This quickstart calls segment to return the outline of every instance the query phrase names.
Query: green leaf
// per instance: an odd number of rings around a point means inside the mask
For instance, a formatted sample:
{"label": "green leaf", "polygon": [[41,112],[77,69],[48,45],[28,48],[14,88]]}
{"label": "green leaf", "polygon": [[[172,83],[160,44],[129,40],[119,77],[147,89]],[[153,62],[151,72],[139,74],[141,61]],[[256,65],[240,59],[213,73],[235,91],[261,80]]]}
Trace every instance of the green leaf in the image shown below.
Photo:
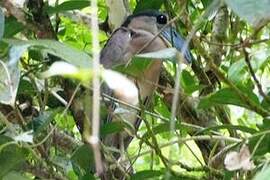
{"label": "green leaf", "polygon": [[[249,108],[249,106],[242,101],[242,100],[234,90],[230,88],[224,88],[208,96],[201,99],[199,104],[198,107],[201,108],[208,108],[211,106],[213,106],[219,104],[228,104]],[[257,97],[252,91],[247,88],[242,87],[241,89],[244,95],[245,93],[250,99],[251,100],[259,106],[261,106]]]}
{"label": "green leaf", "polygon": [[157,178],[162,175],[164,174],[164,172],[156,170],[143,170],[145,171],[140,171],[131,176],[131,180],[136,180],[149,179],[153,179]]}
{"label": "green leaf", "polygon": [[4,104],[7,104],[13,106],[15,105],[16,96],[19,84],[20,78],[20,70],[18,66],[18,62],[23,53],[26,51],[29,46],[27,45],[23,45],[21,46],[14,46],[10,49],[9,54],[9,61],[6,63],[0,60],[0,75],[1,73],[0,80],[0,102]]}
{"label": "green leaf", "polygon": [[18,147],[17,145],[13,144],[7,145],[8,142],[9,144],[12,140],[12,139],[5,136],[0,136],[0,170],[1,168],[0,175],[0,179],[8,173],[14,169],[20,166],[24,161],[27,156],[28,152],[24,149]]}
{"label": "green leaf", "polygon": [[199,90],[199,84],[198,84],[193,76],[191,76],[190,72],[189,72],[186,70],[182,70],[180,78],[180,84],[183,89],[184,89],[187,94],[191,94],[197,90]]}
{"label": "green leaf", "polygon": [[73,168],[76,174],[80,177],[82,177],[88,174],[89,172],[94,171],[94,158],[92,149],[88,146],[90,145],[82,145],[75,151],[71,158]]}
{"label": "green leaf", "polygon": [[162,5],[164,2],[164,0],[140,0],[137,4],[136,9],[135,7],[134,13],[144,10],[151,9],[156,9],[156,10],[160,9]]}
{"label": "green leaf", "polygon": [[5,17],[3,12],[1,8],[0,9],[0,40],[3,38],[5,26]]}
{"label": "green leaf", "polygon": [[247,66],[244,60],[245,59],[242,59],[236,62],[231,65],[228,71],[228,78],[235,83],[238,83],[243,81],[244,78],[245,80],[245,75],[247,75],[247,71],[245,69],[246,65]]}
{"label": "green leaf", "polygon": [[45,52],[53,55],[63,59],[64,60],[80,68],[85,69],[90,68],[92,67],[91,60],[90,56],[82,51],[75,49],[57,41],[51,40],[34,40],[26,41],[11,39],[5,39],[4,41],[11,45],[16,46],[27,45],[30,47],[40,48]]}
{"label": "green leaf", "polygon": [[101,131],[101,135],[104,136],[111,134],[120,132],[124,130],[125,125],[123,123],[119,122],[110,122],[112,123],[107,123],[103,125],[102,124]]}
{"label": "green leaf", "polygon": [[90,1],[84,0],[76,0],[74,1],[66,1],[54,7],[49,7],[47,11],[49,15],[50,14],[57,13],[65,11],[80,9],[82,9],[89,6],[90,5]]}
{"label": "green leaf", "polygon": [[132,60],[127,66],[123,65],[118,66],[113,69],[119,72],[121,72],[125,74],[133,76],[137,76],[141,74],[143,71],[144,70],[148,67],[149,67],[152,62],[153,61],[151,61],[147,59],[137,58],[136,57],[132,59]]}
{"label": "green leaf", "polygon": [[255,27],[260,26],[266,23],[270,20],[270,13],[269,8],[270,10],[270,4],[269,0],[262,0],[258,1],[252,0],[225,0],[225,1],[230,8],[239,16],[247,21]]}
{"label": "green leaf", "polygon": [[33,120],[33,126],[34,134],[37,135],[47,127],[56,115],[60,110],[61,109],[56,109],[52,111],[46,111],[42,113],[40,113],[38,117],[34,117]]}
{"label": "green leaf", "polygon": [[21,24],[21,23],[17,21],[17,19],[12,16],[13,17],[7,17],[5,23],[4,38],[10,38],[12,37],[19,32],[25,29],[24,28],[23,24]]}

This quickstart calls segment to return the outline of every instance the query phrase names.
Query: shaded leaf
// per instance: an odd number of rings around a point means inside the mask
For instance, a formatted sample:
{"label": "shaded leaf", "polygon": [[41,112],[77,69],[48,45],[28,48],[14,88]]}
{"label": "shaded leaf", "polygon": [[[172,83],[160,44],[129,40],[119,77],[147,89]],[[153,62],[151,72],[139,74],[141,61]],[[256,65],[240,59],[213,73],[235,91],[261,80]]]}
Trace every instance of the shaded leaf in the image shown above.
{"label": "shaded leaf", "polygon": [[101,135],[104,136],[111,134],[120,132],[124,130],[125,125],[119,121],[120,122],[115,122],[107,123],[103,125],[102,124],[101,131]]}
{"label": "shaded leaf", "polygon": [[55,115],[59,112],[59,109],[57,109],[53,111],[46,111],[42,113],[40,113],[38,117],[34,117],[33,120],[33,125],[34,135],[37,135],[38,134],[48,126],[53,119]]}
{"label": "shaded leaf", "polygon": [[270,6],[270,1],[268,0],[261,0],[258,2],[259,1],[249,0],[225,0],[225,1],[230,8],[239,16],[247,21],[255,27],[260,26],[266,23],[270,20],[270,10],[269,12]]}
{"label": "shaded leaf", "polygon": [[25,29],[24,28],[23,24],[21,24],[21,23],[17,21],[17,19],[12,16],[11,17],[7,17],[5,23],[4,38],[10,38],[12,37],[19,32]]}
{"label": "shaded leaf", "polygon": [[82,177],[86,175],[90,172],[94,170],[94,158],[92,149],[88,146],[90,145],[82,145],[75,151],[71,158],[73,168],[76,174],[80,177]]}
{"label": "shaded leaf", "polygon": [[137,4],[136,9],[135,7],[134,13],[144,10],[151,9],[156,9],[156,10],[160,9],[160,8],[164,2],[164,0],[140,0]]}

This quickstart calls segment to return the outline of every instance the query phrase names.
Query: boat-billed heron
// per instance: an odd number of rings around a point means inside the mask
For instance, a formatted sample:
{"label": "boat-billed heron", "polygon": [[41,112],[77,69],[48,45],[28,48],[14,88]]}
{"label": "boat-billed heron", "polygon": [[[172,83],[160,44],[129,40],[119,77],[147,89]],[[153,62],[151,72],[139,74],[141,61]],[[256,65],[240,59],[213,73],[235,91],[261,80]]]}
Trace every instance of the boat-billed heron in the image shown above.
{"label": "boat-billed heron", "polygon": [[[168,25],[168,17],[164,14],[155,10],[148,10],[128,16],[121,26],[114,31],[101,52],[100,61],[104,68],[110,69],[116,66],[125,64],[136,54],[158,51],[170,47],[174,47],[180,51],[183,48],[185,41],[176,31],[171,25]],[[153,93],[158,82],[162,64],[162,60],[153,60],[147,68],[142,70],[142,72],[135,77],[128,77],[137,85],[140,101],[146,103]],[[103,141],[106,145],[112,146],[116,148],[120,148],[122,144],[126,148],[133,137],[124,132],[117,135],[110,136]],[[134,128],[137,129],[140,123],[140,119],[137,118],[138,112],[135,113],[124,120],[134,125]],[[191,63],[192,57],[188,49],[182,53],[187,63]],[[120,96],[113,95],[122,100]],[[162,28],[164,30],[159,33]],[[128,104],[128,100],[124,99]],[[137,106],[139,104],[131,104]],[[110,120],[114,121],[114,117]]]}

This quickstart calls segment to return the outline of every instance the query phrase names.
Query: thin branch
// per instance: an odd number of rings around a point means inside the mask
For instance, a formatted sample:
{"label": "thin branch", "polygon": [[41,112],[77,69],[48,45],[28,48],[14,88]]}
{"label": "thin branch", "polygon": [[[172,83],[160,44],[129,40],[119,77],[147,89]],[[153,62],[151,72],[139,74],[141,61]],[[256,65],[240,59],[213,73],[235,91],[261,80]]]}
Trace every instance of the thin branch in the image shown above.
{"label": "thin branch", "polygon": [[[99,52],[100,50],[99,41],[98,36],[99,38],[98,14],[98,11],[97,0],[92,0],[90,4],[91,4],[92,12],[91,30],[92,32],[92,43],[93,65],[93,101],[92,122],[92,133],[90,137],[88,136],[91,134],[85,132],[89,132],[89,126],[85,126],[84,130],[84,134],[83,134],[86,142],[92,146],[94,154],[95,164],[96,171],[97,175],[101,175],[103,173],[103,169],[102,160],[100,149],[100,138],[99,136],[100,124],[100,82],[99,78],[100,74]],[[84,121],[89,121],[90,119],[85,118]],[[89,122],[85,122],[84,124],[89,125]]]}
{"label": "thin branch", "polygon": [[265,94],[262,88],[262,86],[257,78],[255,73],[250,62],[250,58],[248,53],[244,47],[243,48],[244,58],[247,65],[250,73],[258,89],[258,91],[263,98],[270,104],[270,97]]}

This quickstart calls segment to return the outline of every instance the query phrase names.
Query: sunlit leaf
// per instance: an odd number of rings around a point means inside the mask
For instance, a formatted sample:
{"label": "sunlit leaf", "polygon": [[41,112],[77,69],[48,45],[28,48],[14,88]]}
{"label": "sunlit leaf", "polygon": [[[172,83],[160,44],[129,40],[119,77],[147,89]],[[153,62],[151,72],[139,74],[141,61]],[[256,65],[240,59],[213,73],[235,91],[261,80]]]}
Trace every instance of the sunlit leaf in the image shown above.
{"label": "sunlit leaf", "polygon": [[16,46],[23,45],[28,45],[28,47],[34,47],[38,48],[40,47],[43,51],[53,55],[59,57],[68,62],[80,68],[86,69],[92,67],[91,60],[90,56],[88,55],[84,52],[68,46],[64,44],[57,41],[51,40],[34,40],[26,41],[10,39],[3,40],[13,46],[18,45]]}
{"label": "sunlit leaf", "polygon": [[144,58],[159,59],[163,60],[168,59],[172,61],[176,61],[174,60],[177,54],[178,53],[179,53],[177,49],[173,48],[166,48],[168,49],[163,49],[158,51],[146,53],[141,54],[137,54],[136,57]]}
{"label": "sunlit leaf", "polygon": [[254,179],[255,180],[265,180],[269,178],[270,176],[270,166],[266,166],[268,167],[265,167],[260,171],[257,173]]}
{"label": "sunlit leaf", "polygon": [[251,24],[256,27],[264,24],[270,20],[270,13],[269,8],[270,10],[270,4],[269,0],[261,0],[258,2],[259,1],[249,0],[225,0],[225,1],[230,8],[232,8],[233,11],[242,18],[249,22]]}

